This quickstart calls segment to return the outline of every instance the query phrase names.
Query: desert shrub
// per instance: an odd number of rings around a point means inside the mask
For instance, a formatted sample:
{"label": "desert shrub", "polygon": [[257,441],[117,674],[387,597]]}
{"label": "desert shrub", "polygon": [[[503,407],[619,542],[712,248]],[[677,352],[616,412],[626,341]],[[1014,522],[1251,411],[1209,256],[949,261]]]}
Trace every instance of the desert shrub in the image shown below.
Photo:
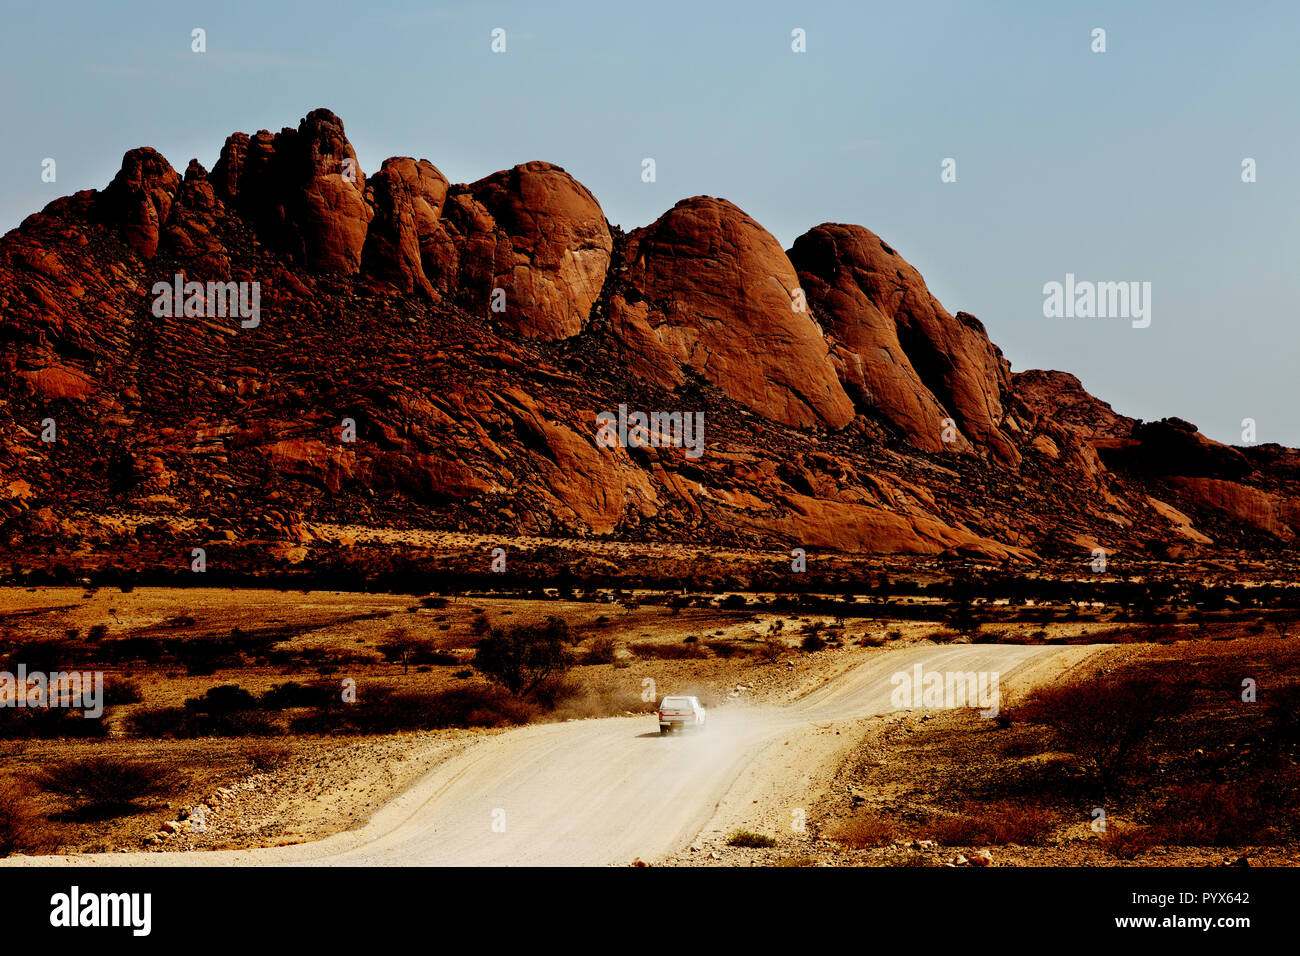
{"label": "desert shrub", "polygon": [[1114,857],[1125,860],[1133,860],[1158,844],[1158,837],[1149,827],[1129,826],[1110,826],[1107,830],[1102,842],[1103,848]]}
{"label": "desert shrub", "polygon": [[705,659],[708,655],[707,650],[696,642],[692,644],[641,644],[633,645],[631,650],[638,658],[645,659],[676,660]]}
{"label": "desert shrub", "polygon": [[799,647],[805,652],[817,652],[827,647],[827,643],[817,632],[804,637]]}
{"label": "desert shrub", "polygon": [[162,739],[168,737],[181,737],[186,735],[181,731],[188,713],[184,707],[157,707],[138,709],[126,719],[126,729],[130,735],[150,739]]}
{"label": "desert shrub", "polygon": [[890,819],[873,811],[861,810],[834,828],[830,834],[830,838],[851,847],[861,848],[887,845],[898,841],[899,835],[897,828]]}
{"label": "desert shrub", "polygon": [[141,702],[144,698],[138,683],[128,679],[114,677],[105,679],[103,703],[105,707],[127,705]]}
{"label": "desert shrub", "polygon": [[740,609],[747,606],[747,598],[742,594],[729,594],[720,601],[720,607],[727,609]]}
{"label": "desert shrub", "polygon": [[201,698],[192,698],[185,701],[186,709],[202,714],[229,714],[254,709],[257,705],[257,697],[237,684],[228,684],[209,688]]}
{"label": "desert shrub", "polygon": [[135,636],[106,640],[97,647],[97,654],[105,663],[112,664],[140,663],[151,664],[159,662],[163,657],[163,643],[155,638]]}
{"label": "desert shrub", "polygon": [[1008,801],[1003,803],[968,807],[961,814],[933,821],[926,829],[929,838],[944,846],[981,846],[1010,844],[1033,845],[1042,843],[1057,827],[1059,819],[1052,811]]}
{"label": "desert shrub", "polygon": [[326,707],[337,701],[342,701],[338,685],[332,682],[305,684],[289,681],[274,686],[260,695],[259,706],[266,710],[277,711],[294,708],[315,707]]}
{"label": "desert shrub", "polygon": [[181,784],[177,773],[170,768],[155,763],[118,756],[94,756],[78,759],[61,761],[42,771],[36,779],[37,784],[47,792],[64,797],[84,810],[126,810],[149,798],[164,797],[175,792]]}
{"label": "desert shrub", "polygon": [[571,664],[571,657],[564,645],[570,635],[567,623],[559,617],[550,616],[541,624],[512,626],[508,629],[494,628],[476,643],[473,664],[480,672],[518,697],[525,697],[552,674],[564,672]]}
{"label": "desert shrub", "polygon": [[752,848],[769,848],[775,846],[777,841],[773,838],[766,835],[742,829],[738,829],[729,834],[726,842],[730,846]]}
{"label": "desert shrub", "polygon": [[207,737],[269,736],[279,733],[280,729],[263,713],[253,710],[198,710],[188,707],[141,708],[130,715],[126,723],[128,732],[134,736],[151,739],[191,739]]}
{"label": "desert shrub", "polygon": [[580,662],[585,665],[613,664],[616,656],[616,643],[614,639],[607,637],[597,637],[588,644],[584,655]]}
{"label": "desert shrub", "polygon": [[[1269,695],[1266,716],[1268,723],[1267,737],[1275,748],[1281,749],[1300,743],[1300,684],[1290,684],[1280,688]],[[1236,689],[1234,677],[1234,691]]]}
{"label": "desert shrub", "polygon": [[763,642],[760,652],[763,659],[771,663],[776,663],[789,649],[785,642],[778,639],[770,637]]}
{"label": "desert shrub", "polygon": [[949,643],[961,636],[959,632],[949,629],[941,629],[927,634],[926,639],[936,643]]}
{"label": "desert shrub", "polygon": [[181,662],[190,676],[210,676],[218,669],[238,666],[242,662],[239,654],[229,640],[210,637],[197,637],[174,642],[170,648],[175,657]]}
{"label": "desert shrub", "polygon": [[1118,783],[1143,751],[1157,725],[1185,712],[1188,703],[1185,686],[1138,677],[1105,677],[1041,688],[1014,710],[1014,719],[1049,725],[1069,751],[1079,756],[1091,767],[1104,791]]}
{"label": "desert shrub", "polygon": [[501,687],[479,685],[448,689],[432,694],[410,693],[393,693],[387,688],[371,688],[359,694],[356,703],[336,706],[298,717],[291,724],[296,733],[387,733],[455,727],[498,727],[525,723],[539,715],[535,704],[515,697]]}
{"label": "desert shrub", "polygon": [[566,674],[558,674],[550,677],[543,681],[535,688],[531,699],[540,706],[550,710],[554,709],[563,702],[583,693],[582,686]]}
{"label": "desert shrub", "polygon": [[264,772],[272,770],[282,765],[292,756],[293,752],[291,747],[267,741],[258,740],[249,742],[241,747],[240,752],[246,762],[259,772]]}
{"label": "desert shrub", "polygon": [[17,708],[0,706],[0,739],[22,740],[27,739],[92,739],[107,736],[107,725],[102,718],[88,718],[79,710],[64,707],[52,708]]}
{"label": "desert shrub", "polygon": [[1281,801],[1270,798],[1291,789],[1296,781],[1291,779],[1291,787],[1280,787],[1276,794],[1252,781],[1248,783],[1191,783],[1171,787],[1155,815],[1158,822],[1148,828],[1152,839],[1159,844],[1173,846],[1234,846],[1277,842],[1280,827],[1285,825],[1283,814],[1294,811],[1292,802],[1284,796]]}
{"label": "desert shrub", "polygon": [[62,671],[71,669],[78,664],[78,650],[65,639],[56,639],[26,640],[10,645],[3,656],[3,665],[0,669],[15,674],[21,665],[25,665],[28,673]]}
{"label": "desert shrub", "polygon": [[713,640],[705,642],[704,646],[716,656],[725,659],[738,656],[747,656],[753,653],[755,647],[740,642],[727,640]]}
{"label": "desert shrub", "polygon": [[12,778],[0,779],[0,857],[20,852],[31,853],[51,848],[44,820],[28,790],[21,782]]}

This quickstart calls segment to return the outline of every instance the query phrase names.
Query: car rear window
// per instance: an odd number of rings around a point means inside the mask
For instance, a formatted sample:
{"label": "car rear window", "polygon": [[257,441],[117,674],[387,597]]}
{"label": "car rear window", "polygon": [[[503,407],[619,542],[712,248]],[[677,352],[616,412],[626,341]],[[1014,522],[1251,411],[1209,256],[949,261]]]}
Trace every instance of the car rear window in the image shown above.
{"label": "car rear window", "polygon": [[665,710],[689,710],[691,706],[689,699],[684,697],[666,697],[663,701],[661,708]]}

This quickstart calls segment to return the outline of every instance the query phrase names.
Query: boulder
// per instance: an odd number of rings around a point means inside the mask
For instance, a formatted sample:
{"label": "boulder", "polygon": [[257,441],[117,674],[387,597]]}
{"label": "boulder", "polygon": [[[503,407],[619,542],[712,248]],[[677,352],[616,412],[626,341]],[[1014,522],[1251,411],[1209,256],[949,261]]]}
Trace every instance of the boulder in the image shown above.
{"label": "boulder", "polygon": [[798,278],[776,239],[740,209],[726,200],[700,196],[679,202],[652,225],[629,234],[626,253],[626,290],[611,300],[611,324],[629,350],[660,353],[643,359],[641,367],[658,373],[657,385],[674,386],[673,362],[694,370],[736,401],[787,426],[843,428],[855,413],[829,359],[829,348],[821,330],[798,297]]}
{"label": "boulder", "polygon": [[[789,253],[807,297],[838,342],[838,367],[844,383],[861,405],[876,409],[920,448],[967,450],[971,442],[1007,463],[1018,463],[1019,453],[1001,427],[1004,418],[1003,395],[1011,390],[1010,370],[999,349],[990,342],[982,324],[968,313],[949,314],[930,294],[921,275],[896,252],[871,231],[861,226],[825,223],[798,237]],[[955,441],[943,442],[943,419],[951,417],[960,432]]]}

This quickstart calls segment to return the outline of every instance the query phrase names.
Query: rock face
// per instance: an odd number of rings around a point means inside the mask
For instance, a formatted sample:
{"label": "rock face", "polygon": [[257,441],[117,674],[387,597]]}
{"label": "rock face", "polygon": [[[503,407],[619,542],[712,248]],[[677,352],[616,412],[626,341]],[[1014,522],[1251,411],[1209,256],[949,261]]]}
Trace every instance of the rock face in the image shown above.
{"label": "rock face", "polygon": [[[841,379],[859,406],[877,410],[915,444],[927,450],[971,450],[971,443],[987,448],[998,458],[1014,465],[1020,455],[1001,427],[1005,414],[1002,396],[1010,391],[1010,369],[978,320],[964,312],[952,317],[930,294],[920,274],[875,234],[860,226],[827,223],[816,227],[796,240],[790,254],[808,298],[837,339],[836,363]],[[952,418],[961,434],[945,443],[943,419]]]}
{"label": "rock face", "polygon": [[797,298],[798,278],[776,239],[732,203],[708,196],[682,200],[652,225],[629,234],[625,261],[628,292],[614,298],[610,314],[629,351],[645,353],[640,367],[647,374],[660,376],[661,385],[677,384],[673,362],[690,367],[723,390],[730,397],[765,416],[788,425],[841,428],[853,419],[853,408],[829,360],[827,344],[821,330]]}
{"label": "rock face", "polygon": [[438,256],[438,245],[444,237],[439,224],[450,184],[439,170],[427,161],[401,157],[386,160],[378,173],[371,177],[368,198],[376,211],[363,250],[362,262],[365,273],[405,293],[419,289],[430,295],[435,292],[425,270],[426,259],[432,264]]}
{"label": "rock face", "polygon": [[283,142],[276,147],[284,150],[284,166],[289,194],[288,214],[293,228],[290,251],[314,271],[353,274],[359,270],[362,249],[372,212],[363,199],[365,180],[352,147],[345,136],[342,122],[329,110],[315,110],[302,120],[296,133],[281,133]]}
{"label": "rock face", "polygon": [[610,261],[613,241],[603,213],[593,195],[560,167],[544,162],[530,162],[482,179],[470,186],[471,194],[492,219],[497,235],[489,282],[505,292],[504,322],[521,334],[544,339],[564,339],[581,331],[603,286]]}
{"label": "rock face", "polygon": [[1049,420],[1084,438],[1124,438],[1129,436],[1137,422],[1133,419],[1115,413],[1110,404],[1096,398],[1087,392],[1077,377],[1067,372],[1040,370],[1030,370],[1013,375],[1013,391],[1020,405],[1030,413],[1029,417]]}

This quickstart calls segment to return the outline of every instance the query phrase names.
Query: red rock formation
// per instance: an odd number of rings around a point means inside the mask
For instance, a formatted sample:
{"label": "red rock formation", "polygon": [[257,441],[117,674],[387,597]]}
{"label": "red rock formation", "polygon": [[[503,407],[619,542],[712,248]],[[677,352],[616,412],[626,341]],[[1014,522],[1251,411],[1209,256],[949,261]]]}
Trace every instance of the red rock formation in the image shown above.
{"label": "red rock formation", "polygon": [[591,193],[561,168],[545,162],[530,162],[479,180],[470,186],[471,194],[492,219],[500,239],[495,244],[490,287],[504,289],[506,311],[500,316],[507,324],[525,336],[559,340],[576,334],[582,329],[604,283],[612,249],[612,240],[603,212]]}
{"label": "red rock formation", "polygon": [[148,259],[155,255],[159,242],[160,232],[169,215],[174,196],[181,180],[167,160],[151,148],[143,147],[129,151],[124,155],[121,168],[101,197],[101,213],[109,221],[121,227],[124,241],[142,258]]}
{"label": "red rock formation", "polygon": [[[210,174],[192,160],[183,179],[152,149],[131,150],[109,188],[57,199],[0,240],[0,541],[20,556],[0,569],[64,558],[79,527],[111,543],[105,561],[139,547],[179,556],[178,535],[287,536],[286,560],[310,561],[311,523],[699,543],[703,545],[1032,558],[1035,552],[1077,555],[1097,543],[1120,549],[1289,547],[1300,527],[1300,453],[1274,446],[1227,448],[1175,419],[1145,425],[1118,415],[1064,372],[1011,375],[976,319],[942,310],[913,269],[865,228],[823,224],[799,239],[788,258],[771,236],[731,203],[700,197],[680,203],[651,225],[615,239],[593,197],[558,167],[535,162],[454,187],[427,160],[389,159],[371,179],[343,177],[354,154],[335,115],[317,110],[293,129],[230,136]],[[705,455],[689,459],[677,448],[607,448],[595,443],[596,414],[625,402],[644,409],[697,409],[706,415]],[[152,314],[150,288],[179,270],[194,280],[259,280],[265,324],[251,329],[223,317]],[[947,447],[991,455],[924,456],[893,440],[900,434],[927,452]],[[950,415],[960,427],[959,441],[940,446],[937,424]],[[490,313],[489,292],[506,289],[506,313]],[[57,441],[41,441],[45,419],[58,422]],[[153,514],[145,525],[112,516]],[[801,287],[814,311],[798,311]]]}
{"label": "red rock formation", "polygon": [[349,275],[359,272],[362,252],[373,211],[364,198],[366,181],[340,119],[327,109],[317,109],[301,120],[297,129],[286,128],[274,136],[264,129],[251,138],[239,132],[229,137],[213,170],[216,194],[253,220],[266,241],[287,253],[294,260],[315,271]]}
{"label": "red rock formation", "polygon": [[369,228],[362,256],[363,271],[405,293],[418,288],[431,295],[434,291],[424,269],[425,249],[438,241],[441,234],[440,221],[449,186],[448,182],[439,170],[426,160],[399,157],[386,160],[378,173],[370,178],[368,198],[375,210],[375,217]]}
{"label": "red rock formation", "polygon": [[697,197],[680,202],[654,223],[629,235],[626,256],[628,293],[616,296],[611,304],[611,319],[629,350],[657,349],[660,355],[643,359],[643,370],[660,370],[662,386],[676,384],[669,359],[694,369],[734,399],[777,422],[802,427],[817,425],[841,428],[853,418],[852,405],[835,374],[821,329],[806,311],[797,310],[798,278],[776,239],[732,203],[709,197]]}
{"label": "red rock formation", "polygon": [[[873,233],[863,227],[829,223],[816,227],[797,239],[789,253],[808,297],[839,341],[838,366],[845,385],[863,405],[877,409],[919,447],[935,451],[943,447],[941,420],[951,414],[964,436],[1011,465],[1020,455],[1002,428],[1004,416],[1003,394],[1010,391],[1010,368],[977,319],[963,312],[952,317],[930,294],[920,274]],[[965,442],[954,442],[958,450],[969,447]]]}

